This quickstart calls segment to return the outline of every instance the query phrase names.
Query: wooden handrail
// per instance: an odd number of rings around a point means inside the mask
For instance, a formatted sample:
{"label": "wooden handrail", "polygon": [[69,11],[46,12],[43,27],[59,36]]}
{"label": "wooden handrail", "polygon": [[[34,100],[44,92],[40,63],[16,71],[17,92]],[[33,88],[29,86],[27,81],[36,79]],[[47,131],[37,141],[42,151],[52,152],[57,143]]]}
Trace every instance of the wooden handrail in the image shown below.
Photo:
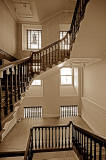
{"label": "wooden handrail", "polygon": [[19,60],[17,60],[13,62],[9,62],[8,64],[3,65],[0,67],[0,71],[3,71],[8,69],[9,68],[19,64],[27,60],[30,60],[30,57],[27,57]]}
{"label": "wooden handrail", "polygon": [[106,144],[106,139],[95,134],[89,131],[82,128],[78,126],[73,124],[73,128],[74,127],[78,130],[90,137],[92,137],[92,138],[102,142],[105,144]]}
{"label": "wooden handrail", "polygon": [[51,127],[49,128],[56,127],[66,127],[72,124],[72,122],[71,120],[68,124],[64,125],[59,125],[49,126],[51,125],[47,126],[49,125],[45,126],[40,126],[32,127],[32,129],[39,128],[47,128]]}
{"label": "wooden handrail", "polygon": [[12,61],[12,62],[17,60],[17,58],[16,58],[5,51],[4,52],[1,48],[0,50],[0,56],[2,56],[2,59],[6,59],[7,60]]}
{"label": "wooden handrail", "polygon": [[58,43],[62,42],[64,39],[65,41],[65,39],[68,35],[69,33],[70,35],[70,31],[67,31],[66,35],[61,39],[54,42],[47,46],[43,48],[38,51],[34,52],[32,52],[32,54],[37,53],[43,52],[42,51],[47,49],[53,46]]}
{"label": "wooden handrail", "polygon": [[[31,151],[31,154],[34,153],[34,150],[40,151],[41,152],[46,150],[44,149],[48,149],[48,151],[52,151],[53,150],[58,149],[58,151],[65,147],[65,150],[71,148],[70,146],[70,142],[74,144],[75,142],[76,146],[80,145],[79,146],[82,151],[85,157],[85,148],[86,150],[85,143],[85,139],[82,138],[81,143],[84,140],[84,147],[82,143],[81,145],[79,141],[80,140],[74,139],[74,133],[73,129],[76,130],[86,137],[87,138],[94,140],[94,142],[99,144],[100,145],[99,152],[102,148],[100,147],[105,147],[106,149],[106,139],[96,135],[96,134],[90,132],[76,125],[75,126],[71,120],[68,125],[64,125],[46,126],[40,126],[32,127],[30,130],[30,134],[27,145],[25,156],[24,160],[26,160],[27,155],[28,157],[29,151],[28,153],[31,140],[33,144],[32,145],[33,147]],[[61,133],[62,138],[60,139],[60,128],[61,128]],[[32,134],[33,141],[31,138],[31,132]],[[68,133],[67,131],[67,126],[68,128]],[[69,130],[72,129],[72,132]],[[78,134],[75,136],[78,137]],[[58,129],[58,133],[57,135],[57,131]],[[63,131],[64,129],[64,133],[63,135]],[[68,134],[68,138],[66,135]],[[87,141],[87,145],[88,147],[88,143]],[[70,127],[71,125],[72,127],[72,128]],[[54,136],[53,133],[55,134]],[[65,136],[64,138],[62,137]],[[60,141],[60,140],[61,140],[61,144]],[[96,150],[95,153],[96,155]],[[54,130],[54,132],[52,131]],[[34,137],[33,135],[34,133]],[[51,140],[50,138],[51,136]],[[54,142],[53,140],[54,138]],[[85,160],[84,158],[83,160]],[[90,144],[91,146],[91,143]],[[88,154],[87,155],[88,157]]]}
{"label": "wooden handrail", "polygon": [[33,129],[30,129],[30,133],[28,139],[27,145],[24,157],[24,160],[27,160],[27,157],[29,152],[31,140],[32,133],[31,130]]}

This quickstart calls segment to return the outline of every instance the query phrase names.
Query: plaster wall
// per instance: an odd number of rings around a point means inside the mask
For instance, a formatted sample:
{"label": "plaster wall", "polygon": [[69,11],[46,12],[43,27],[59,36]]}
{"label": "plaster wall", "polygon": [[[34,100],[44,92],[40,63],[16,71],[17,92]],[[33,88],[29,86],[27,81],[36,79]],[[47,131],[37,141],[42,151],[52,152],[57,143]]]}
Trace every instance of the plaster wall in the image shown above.
{"label": "plaster wall", "polygon": [[105,125],[106,119],[106,59],[95,64],[85,67],[84,69],[83,76],[84,74],[83,80],[84,84],[83,85],[83,89],[82,106],[82,116],[92,129],[98,134],[102,136],[106,137],[106,123]]}
{"label": "plaster wall", "polygon": [[1,49],[5,51],[14,56],[16,55],[17,51],[17,28],[15,20],[14,20],[5,4],[4,3],[3,1],[0,1],[0,49]]}

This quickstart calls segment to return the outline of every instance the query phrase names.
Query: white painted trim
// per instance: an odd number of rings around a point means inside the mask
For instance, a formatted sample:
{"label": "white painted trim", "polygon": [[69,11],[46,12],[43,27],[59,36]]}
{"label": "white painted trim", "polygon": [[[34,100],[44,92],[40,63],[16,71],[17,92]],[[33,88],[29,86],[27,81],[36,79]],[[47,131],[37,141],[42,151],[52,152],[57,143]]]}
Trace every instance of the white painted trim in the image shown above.
{"label": "white painted trim", "polygon": [[101,136],[102,138],[106,138],[106,137],[105,137],[102,135],[98,134],[98,131],[94,129],[94,126],[90,125],[92,124],[88,122],[85,118],[83,114],[82,113],[81,117],[86,123],[90,128],[94,134]]}
{"label": "white painted trim", "polygon": [[106,109],[104,109],[104,107],[98,104],[91,98],[85,97],[81,97],[82,101],[84,100],[88,101],[93,104],[97,106],[100,110],[106,114]]}
{"label": "white painted trim", "polygon": [[73,15],[73,11],[71,10],[62,10],[60,11],[59,11],[52,15],[40,20],[41,23],[44,23],[50,20],[51,19],[52,19],[59,15],[63,13],[72,13]]}

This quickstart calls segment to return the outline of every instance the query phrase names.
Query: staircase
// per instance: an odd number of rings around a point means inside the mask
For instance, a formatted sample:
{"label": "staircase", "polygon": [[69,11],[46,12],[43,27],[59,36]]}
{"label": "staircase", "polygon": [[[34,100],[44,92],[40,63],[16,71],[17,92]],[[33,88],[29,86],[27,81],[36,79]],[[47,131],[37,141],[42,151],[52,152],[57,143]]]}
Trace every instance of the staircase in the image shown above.
{"label": "staircase", "polygon": [[[4,59],[9,61],[12,62],[17,60],[18,59],[8,53],[4,51],[1,49],[0,50],[0,60]],[[1,63],[0,65],[2,65]]]}
{"label": "staircase", "polygon": [[32,79],[36,74],[40,74],[42,71],[46,71],[48,68],[52,68],[53,66],[66,60],[70,58],[72,47],[75,41],[77,33],[78,33],[80,25],[81,22],[84,17],[86,6],[89,0],[77,0],[75,9],[71,25],[69,30],[64,38],[55,42],[44,48],[36,52],[32,52],[31,56],[20,60],[18,60],[2,67],[0,67],[0,129],[1,131],[9,115],[13,116],[12,114],[14,110],[14,106],[20,101],[30,83]]}
{"label": "staircase", "polygon": [[50,126],[44,126],[34,127],[30,129],[30,133],[29,136],[26,150],[24,158],[24,160],[32,160],[34,155],[34,154],[44,152],[50,152],[74,150],[78,156],[80,160],[106,160],[106,139],[100,137],[75,125],[70,121],[68,125]]}
{"label": "staircase", "polygon": [[[77,0],[75,10],[73,16],[72,22],[69,30],[64,38],[55,42],[44,48],[36,52],[32,52],[30,57],[25,58],[20,60],[17,60],[2,67],[0,67],[0,130],[2,135],[3,128],[6,122],[14,117],[15,108],[20,101],[31,82],[34,76],[41,73],[54,66],[70,58],[71,53],[74,42],[75,42],[76,36],[79,30],[81,21],[83,20],[86,7],[89,0]],[[82,160],[106,160],[106,140],[99,137],[80,128],[76,126],[71,122],[65,126],[52,126],[34,127],[31,129],[27,146],[24,159],[27,160],[32,160],[33,153],[39,151],[37,152],[44,151],[52,151],[67,150],[74,149]]]}

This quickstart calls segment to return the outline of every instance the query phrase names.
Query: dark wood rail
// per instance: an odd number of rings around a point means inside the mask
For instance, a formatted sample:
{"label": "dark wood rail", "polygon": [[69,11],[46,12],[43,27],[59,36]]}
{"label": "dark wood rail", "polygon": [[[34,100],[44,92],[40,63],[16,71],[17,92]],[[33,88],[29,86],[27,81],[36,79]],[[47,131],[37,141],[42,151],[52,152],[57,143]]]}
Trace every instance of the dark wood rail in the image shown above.
{"label": "dark wood rail", "polygon": [[0,59],[5,59],[11,62],[12,62],[17,60],[18,59],[8,53],[4,51],[1,49],[0,50]]}
{"label": "dark wood rail", "polygon": [[0,131],[2,128],[2,123],[5,118],[14,110],[14,106],[21,98],[22,94],[26,91],[26,87],[30,85],[29,84],[31,80],[32,76],[31,71],[30,57],[28,57],[26,58],[12,62],[7,65],[0,67]]}
{"label": "dark wood rail", "polygon": [[[53,151],[57,151],[74,149],[79,153],[80,157],[80,159],[85,160],[106,160],[106,139],[102,138],[101,137],[94,134],[75,125],[70,121],[68,125],[49,126],[39,126],[31,128],[26,151],[24,159],[25,160],[29,160],[32,158],[33,154],[34,153],[38,152]],[[29,156],[31,158],[29,159],[28,158]],[[26,158],[27,156],[27,159]]]}
{"label": "dark wood rail", "polygon": [[80,159],[85,160],[106,160],[106,139],[105,139],[90,132],[79,127],[75,125],[73,125],[72,130],[73,128],[72,135],[72,140],[74,148],[76,151],[79,156],[80,154]]}
{"label": "dark wood rail", "polygon": [[25,58],[20,60],[16,60],[16,61],[7,65],[0,67],[0,131],[2,128],[2,122],[10,113],[14,111],[14,106],[21,98],[23,94],[26,90],[27,86],[29,86],[30,82],[35,74],[40,74],[41,71],[46,71],[47,67],[51,67],[55,64],[56,65],[61,62],[62,62],[66,59],[70,58],[70,56],[73,44],[75,41],[77,32],[79,31],[80,23],[84,16],[85,10],[87,3],[90,0],[77,0],[77,1],[70,29],[67,33],[65,37],[60,40],[57,41],[42,49],[37,52],[33,52],[30,57]]}
{"label": "dark wood rail", "polygon": [[32,129],[30,129],[30,133],[28,139],[27,146],[24,157],[24,160],[32,160],[33,156],[33,150],[32,152],[33,146],[33,136]]}

